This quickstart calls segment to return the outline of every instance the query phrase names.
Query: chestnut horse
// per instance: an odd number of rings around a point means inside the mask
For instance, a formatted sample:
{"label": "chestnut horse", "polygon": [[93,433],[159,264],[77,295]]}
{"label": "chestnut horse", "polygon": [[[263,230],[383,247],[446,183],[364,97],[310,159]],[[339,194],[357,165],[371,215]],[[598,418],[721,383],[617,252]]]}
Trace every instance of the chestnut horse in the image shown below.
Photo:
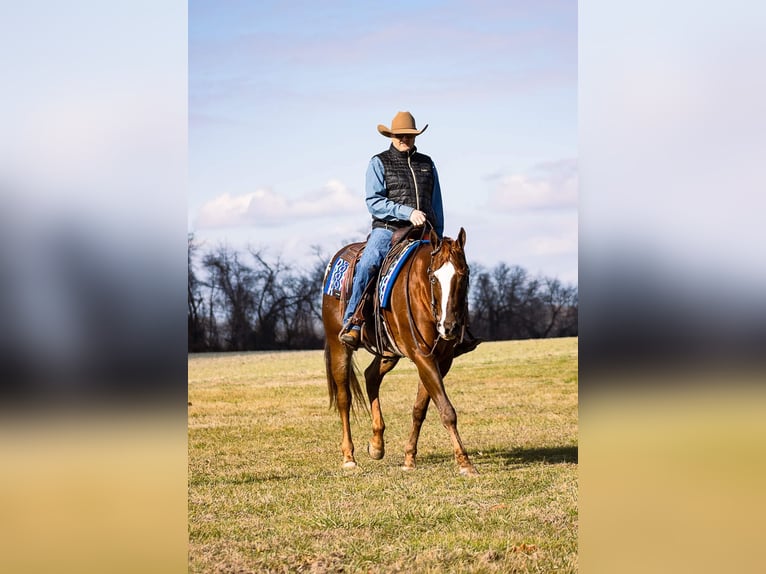
{"label": "chestnut horse", "polygon": [[[383,377],[394,368],[402,356],[416,364],[420,379],[412,416],[412,426],[405,449],[404,470],[415,469],[418,438],[431,400],[436,405],[443,425],[448,431],[457,464],[461,475],[477,475],[476,470],[470,460],[458,433],[456,412],[447,396],[443,381],[453,362],[456,344],[462,339],[467,321],[467,300],[469,273],[464,251],[466,235],[462,227],[456,240],[445,237],[440,242],[434,231],[430,232],[429,241],[420,243],[404,264],[393,285],[388,308],[377,310],[383,316],[368,318],[362,330],[362,342],[375,357],[364,373],[372,420],[372,436],[368,444],[368,454],[376,461],[384,457],[384,422],[379,400],[379,390]],[[353,351],[339,340],[345,301],[324,293],[322,313],[326,336],[325,359],[330,402],[339,412],[342,428],[341,448],[344,468],[356,468],[350,424],[352,401],[367,408],[352,362]],[[393,345],[384,345],[387,350],[381,350],[381,336],[388,336]]]}

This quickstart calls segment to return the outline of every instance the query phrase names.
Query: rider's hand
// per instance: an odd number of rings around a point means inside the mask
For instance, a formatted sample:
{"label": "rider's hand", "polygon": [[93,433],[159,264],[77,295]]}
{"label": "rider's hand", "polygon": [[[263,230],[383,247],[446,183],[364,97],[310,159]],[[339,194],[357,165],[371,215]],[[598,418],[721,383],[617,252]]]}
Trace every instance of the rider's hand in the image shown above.
{"label": "rider's hand", "polygon": [[417,227],[423,225],[426,221],[426,217],[425,213],[419,210],[413,210],[409,218],[412,224]]}

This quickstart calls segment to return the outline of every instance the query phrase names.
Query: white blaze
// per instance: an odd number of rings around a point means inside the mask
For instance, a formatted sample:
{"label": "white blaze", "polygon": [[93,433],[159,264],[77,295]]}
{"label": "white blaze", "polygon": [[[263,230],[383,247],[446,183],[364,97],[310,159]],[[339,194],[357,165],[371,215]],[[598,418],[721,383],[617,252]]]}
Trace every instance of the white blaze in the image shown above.
{"label": "white blaze", "polygon": [[438,332],[443,336],[446,335],[444,327],[444,323],[446,316],[452,278],[455,274],[455,269],[452,263],[448,262],[434,272],[434,275],[439,282],[441,287],[441,302],[440,300],[441,310],[440,319],[437,325]]}

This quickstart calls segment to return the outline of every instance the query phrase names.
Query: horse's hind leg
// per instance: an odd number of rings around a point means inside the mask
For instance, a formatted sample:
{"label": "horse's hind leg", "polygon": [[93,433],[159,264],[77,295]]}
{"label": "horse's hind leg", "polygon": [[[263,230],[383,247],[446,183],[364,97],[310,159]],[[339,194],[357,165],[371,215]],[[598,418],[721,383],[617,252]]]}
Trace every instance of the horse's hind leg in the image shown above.
{"label": "horse's hind leg", "polygon": [[368,453],[370,457],[376,460],[382,459],[385,453],[384,438],[385,425],[380,405],[379,394],[380,385],[384,376],[395,367],[399,359],[398,357],[381,357],[377,356],[365,371],[365,378],[367,394],[370,402],[372,421],[372,436],[368,444]]}
{"label": "horse's hind leg", "polygon": [[357,466],[354,456],[354,447],[351,436],[350,414],[352,399],[350,377],[354,376],[350,369],[354,369],[351,363],[351,351],[338,341],[328,339],[325,351],[325,357],[327,368],[328,382],[331,386],[330,391],[331,400],[337,408],[341,420],[342,432],[341,450],[343,457],[342,467],[347,468],[353,468]]}
{"label": "horse's hind leg", "polygon": [[410,435],[405,447],[405,460],[403,470],[411,470],[415,468],[416,464],[417,446],[422,425],[426,417],[428,407],[430,399],[428,392],[422,382],[419,382],[417,395],[415,403],[413,407],[412,424]]}

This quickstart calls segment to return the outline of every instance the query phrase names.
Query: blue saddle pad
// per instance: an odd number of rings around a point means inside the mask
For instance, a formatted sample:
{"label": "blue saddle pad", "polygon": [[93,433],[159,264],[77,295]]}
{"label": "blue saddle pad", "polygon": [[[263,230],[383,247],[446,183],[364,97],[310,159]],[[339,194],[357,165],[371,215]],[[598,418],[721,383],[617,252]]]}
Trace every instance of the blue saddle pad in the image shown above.
{"label": "blue saddle pad", "polygon": [[350,267],[350,263],[341,257],[338,257],[327,273],[327,279],[325,284],[324,293],[331,296],[340,297],[341,293],[341,289],[346,275]]}
{"label": "blue saddle pad", "polygon": [[401,269],[410,256],[417,248],[421,243],[429,243],[429,240],[415,240],[410,243],[397,257],[395,261],[390,265],[385,273],[380,279],[378,285],[378,295],[381,303],[381,307],[388,309],[390,304],[391,292],[395,281]]}

